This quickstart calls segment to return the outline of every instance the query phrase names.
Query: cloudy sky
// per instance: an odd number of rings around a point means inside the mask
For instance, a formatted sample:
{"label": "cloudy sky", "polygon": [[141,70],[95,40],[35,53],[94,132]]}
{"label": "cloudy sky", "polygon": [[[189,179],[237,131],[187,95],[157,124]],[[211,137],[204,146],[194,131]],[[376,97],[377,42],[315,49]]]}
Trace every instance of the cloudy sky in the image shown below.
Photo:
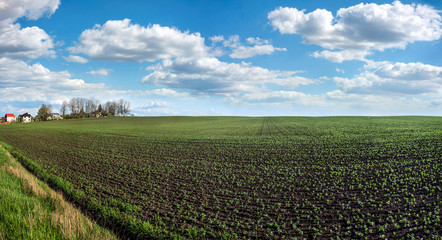
{"label": "cloudy sky", "polygon": [[442,1],[374,1],[367,3],[347,0],[343,1],[221,0],[206,1],[202,0],[183,1],[179,0],[149,1],[141,0],[0,0],[0,115],[9,112],[21,114],[27,111],[34,115],[42,103],[51,104],[57,110],[63,101],[75,97],[93,98],[102,102],[123,98],[131,102],[133,114],[140,116],[165,115],[303,115],[308,116],[341,115],[433,115],[442,116]]}

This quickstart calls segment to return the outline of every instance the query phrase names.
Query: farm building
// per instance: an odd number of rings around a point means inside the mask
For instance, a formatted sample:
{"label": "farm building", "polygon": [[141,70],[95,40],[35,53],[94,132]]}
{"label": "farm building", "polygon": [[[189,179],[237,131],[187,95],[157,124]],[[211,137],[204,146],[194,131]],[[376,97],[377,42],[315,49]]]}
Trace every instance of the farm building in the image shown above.
{"label": "farm building", "polygon": [[46,120],[48,121],[53,120],[63,120],[63,119],[59,113],[50,113],[50,117],[49,115]]}
{"label": "farm building", "polygon": [[19,115],[19,121],[25,123],[31,122],[32,120],[32,116],[28,113],[26,112],[25,114]]}
{"label": "farm building", "polygon": [[7,113],[5,116],[6,122],[12,123],[10,122],[16,122],[16,118],[14,114]]}

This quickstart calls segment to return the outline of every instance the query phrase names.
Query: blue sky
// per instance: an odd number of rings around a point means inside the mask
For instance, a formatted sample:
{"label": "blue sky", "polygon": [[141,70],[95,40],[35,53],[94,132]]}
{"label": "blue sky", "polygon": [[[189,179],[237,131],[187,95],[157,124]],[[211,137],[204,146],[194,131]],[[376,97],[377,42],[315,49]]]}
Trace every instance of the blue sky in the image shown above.
{"label": "blue sky", "polygon": [[42,103],[51,104],[57,111],[62,102],[75,97],[93,98],[102,102],[124,98],[131,102],[132,114],[140,116],[175,115],[293,115],[316,116],[345,115],[442,115],[442,28],[442,1],[375,1],[362,3],[354,1],[147,1],[17,0],[0,0],[0,115],[9,112],[20,114],[27,112],[35,114]]}

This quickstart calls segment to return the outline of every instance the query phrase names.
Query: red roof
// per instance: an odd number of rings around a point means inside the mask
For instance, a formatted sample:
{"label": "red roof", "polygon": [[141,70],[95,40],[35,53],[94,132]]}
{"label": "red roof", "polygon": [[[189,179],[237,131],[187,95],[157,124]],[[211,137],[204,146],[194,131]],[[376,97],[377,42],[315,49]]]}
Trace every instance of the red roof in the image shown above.
{"label": "red roof", "polygon": [[13,114],[6,114],[6,117],[15,117],[15,115]]}

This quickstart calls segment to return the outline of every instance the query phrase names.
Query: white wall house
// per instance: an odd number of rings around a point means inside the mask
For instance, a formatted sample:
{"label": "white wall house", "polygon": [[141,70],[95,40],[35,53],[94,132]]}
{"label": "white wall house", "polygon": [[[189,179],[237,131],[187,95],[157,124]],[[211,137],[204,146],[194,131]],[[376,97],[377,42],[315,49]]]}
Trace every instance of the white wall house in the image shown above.
{"label": "white wall house", "polygon": [[63,117],[58,113],[52,113],[51,120],[63,120]]}
{"label": "white wall house", "polygon": [[10,122],[16,122],[16,118],[14,114],[8,114],[8,112],[5,116],[6,122],[12,123]]}
{"label": "white wall house", "polygon": [[24,114],[19,116],[19,118],[20,122],[27,123],[32,121],[32,116],[28,113],[27,112]]}

